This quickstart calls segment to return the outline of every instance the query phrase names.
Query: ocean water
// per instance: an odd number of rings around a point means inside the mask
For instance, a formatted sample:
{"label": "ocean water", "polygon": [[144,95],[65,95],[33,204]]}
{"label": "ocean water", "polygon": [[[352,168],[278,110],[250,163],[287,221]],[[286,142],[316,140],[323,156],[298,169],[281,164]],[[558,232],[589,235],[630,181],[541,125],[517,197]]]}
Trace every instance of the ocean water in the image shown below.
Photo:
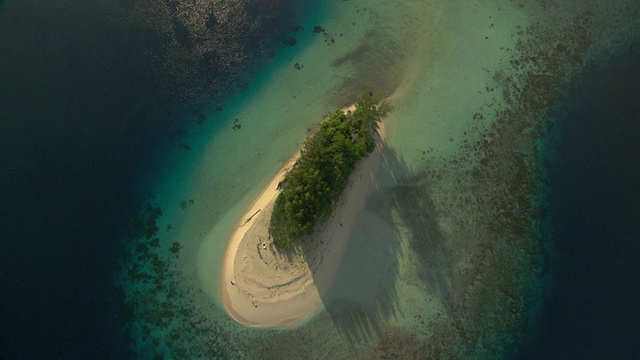
{"label": "ocean water", "polygon": [[197,130],[209,111],[214,112],[224,98],[243,91],[251,73],[259,63],[268,62],[272,52],[287,48],[282,41],[293,36],[287,27],[294,25],[294,15],[303,7],[282,1],[260,2],[207,3],[195,12],[179,3],[157,2],[5,1],[0,6],[0,109],[2,148],[1,162],[0,219],[3,230],[0,358],[125,358],[131,353],[123,331],[121,297],[114,283],[134,220],[149,201],[149,189],[166,157],[190,151],[181,139]]}
{"label": "ocean water", "polygon": [[[632,1],[496,2],[351,0],[307,1],[100,2],[92,4],[59,0],[44,4],[33,1],[0,1],[0,135],[3,139],[0,210],[3,235],[0,357],[11,358],[362,358],[528,358],[634,357],[638,322],[633,285],[637,183],[634,146],[638,128],[638,45],[640,38],[640,7]],[[227,317],[219,297],[220,259],[239,217],[327,111],[347,104],[364,91],[386,96],[394,109],[386,121],[389,134],[384,166],[358,222],[334,287],[323,298],[324,305],[310,320],[284,329],[247,329]]]}
{"label": "ocean water", "polygon": [[539,337],[529,358],[605,357],[634,358],[640,353],[640,347],[631,339],[640,334],[640,313],[631,299],[638,299],[638,291],[634,285],[639,268],[634,258],[640,250],[636,242],[638,231],[635,223],[638,213],[637,202],[640,195],[636,181],[638,177],[638,156],[635,150],[640,134],[640,118],[638,114],[639,74],[637,68],[639,54],[637,44],[618,50],[615,54],[591,69],[590,73],[576,84],[576,90],[557,110],[557,137],[548,140],[549,182],[549,239],[552,247],[550,296],[551,300],[546,308]]}

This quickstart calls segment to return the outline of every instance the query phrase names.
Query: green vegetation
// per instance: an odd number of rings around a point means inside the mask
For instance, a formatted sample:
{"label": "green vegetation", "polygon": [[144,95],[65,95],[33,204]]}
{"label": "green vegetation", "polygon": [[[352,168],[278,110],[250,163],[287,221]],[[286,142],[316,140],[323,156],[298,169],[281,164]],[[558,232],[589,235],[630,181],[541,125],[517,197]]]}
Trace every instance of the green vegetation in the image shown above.
{"label": "green vegetation", "polygon": [[376,106],[373,97],[369,96],[357,100],[355,111],[345,114],[338,108],[321,123],[317,132],[308,138],[305,143],[299,159],[280,185],[282,191],[276,199],[270,222],[269,232],[276,246],[286,249],[292,248],[313,233],[318,223],[327,219],[330,215],[336,202],[347,185],[349,176],[354,169],[358,160],[364,157],[375,149],[375,141],[372,134],[378,127],[377,123],[386,112],[387,106]]}

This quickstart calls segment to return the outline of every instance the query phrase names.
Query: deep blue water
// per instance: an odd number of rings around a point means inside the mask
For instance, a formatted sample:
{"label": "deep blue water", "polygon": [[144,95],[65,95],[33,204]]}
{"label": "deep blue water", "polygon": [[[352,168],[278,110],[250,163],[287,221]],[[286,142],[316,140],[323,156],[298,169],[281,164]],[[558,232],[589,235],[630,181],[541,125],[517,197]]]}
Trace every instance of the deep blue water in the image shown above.
{"label": "deep blue water", "polygon": [[[152,6],[150,1],[11,0],[0,3],[0,220],[2,247],[0,254],[0,358],[124,358],[130,353],[126,343],[119,333],[121,327],[118,297],[111,285],[121,245],[118,240],[129,220],[128,216],[146,200],[140,185],[150,181],[147,173],[162,153],[175,150],[185,130],[197,131],[198,125],[224,98],[249,86],[250,73],[282,46],[283,39],[293,36],[287,29],[302,8],[301,2],[249,0],[234,2],[246,10],[246,17],[236,18],[234,29],[219,27],[212,9],[201,9],[207,24],[202,28],[189,28],[179,17],[177,3],[170,1]],[[213,47],[212,41],[201,41],[207,36],[239,44],[234,53]],[[145,8],[147,19],[138,12]]]}
{"label": "deep blue water", "polygon": [[640,315],[638,277],[640,273],[640,148],[640,49],[623,50],[609,61],[600,65],[577,82],[576,91],[558,106],[560,116],[557,121],[559,140],[551,143],[549,174],[549,212],[551,263],[551,282],[539,337],[528,357],[532,359],[550,358],[557,359],[636,359],[640,357]]}

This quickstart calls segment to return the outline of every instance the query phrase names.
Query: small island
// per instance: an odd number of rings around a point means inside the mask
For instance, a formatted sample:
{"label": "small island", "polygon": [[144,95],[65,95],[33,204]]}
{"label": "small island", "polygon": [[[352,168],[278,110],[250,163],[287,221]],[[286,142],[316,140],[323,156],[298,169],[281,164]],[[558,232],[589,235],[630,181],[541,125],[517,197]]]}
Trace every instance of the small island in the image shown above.
{"label": "small island", "polygon": [[317,132],[308,138],[298,159],[279,186],[283,190],[276,199],[271,217],[269,231],[275,245],[282,249],[291,249],[310,237],[319,223],[329,218],[335,204],[346,187],[350,176],[359,160],[373,151],[375,147],[374,132],[378,130],[378,124],[383,111],[374,105],[371,98],[364,98],[355,105],[354,111],[337,110],[321,123]]}
{"label": "small island", "polygon": [[223,261],[222,278],[222,300],[227,311],[235,320],[247,326],[266,327],[290,324],[306,318],[315,312],[321,303],[321,297],[331,286],[339,268],[357,217],[362,210],[383,158],[384,127],[380,121],[387,111],[385,105],[378,106],[373,96],[366,96],[357,100],[356,105],[330,113],[315,132],[307,139],[302,149],[277,175],[241,219],[229,242]]}

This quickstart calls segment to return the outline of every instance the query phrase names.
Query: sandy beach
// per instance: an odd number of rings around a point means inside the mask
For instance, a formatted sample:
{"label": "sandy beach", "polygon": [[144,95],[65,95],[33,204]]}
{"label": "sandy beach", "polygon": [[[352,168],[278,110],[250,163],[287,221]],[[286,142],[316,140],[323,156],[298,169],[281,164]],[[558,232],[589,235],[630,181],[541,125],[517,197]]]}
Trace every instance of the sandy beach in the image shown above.
{"label": "sandy beach", "polygon": [[375,177],[382,164],[385,135],[384,123],[379,123],[380,127],[376,136],[376,148],[370,155],[359,161],[330,219],[316,229],[312,240],[304,243],[295,250],[285,251],[276,248],[269,237],[268,230],[273,204],[279,192],[277,186],[299,156],[300,151],[282,168],[243,216],[228,243],[223,260],[221,286],[223,304],[228,313],[239,323],[253,327],[271,327],[291,324],[305,319],[315,313],[322,301],[321,297],[331,287],[341,263],[358,215],[363,209],[369,192],[374,184]]}

